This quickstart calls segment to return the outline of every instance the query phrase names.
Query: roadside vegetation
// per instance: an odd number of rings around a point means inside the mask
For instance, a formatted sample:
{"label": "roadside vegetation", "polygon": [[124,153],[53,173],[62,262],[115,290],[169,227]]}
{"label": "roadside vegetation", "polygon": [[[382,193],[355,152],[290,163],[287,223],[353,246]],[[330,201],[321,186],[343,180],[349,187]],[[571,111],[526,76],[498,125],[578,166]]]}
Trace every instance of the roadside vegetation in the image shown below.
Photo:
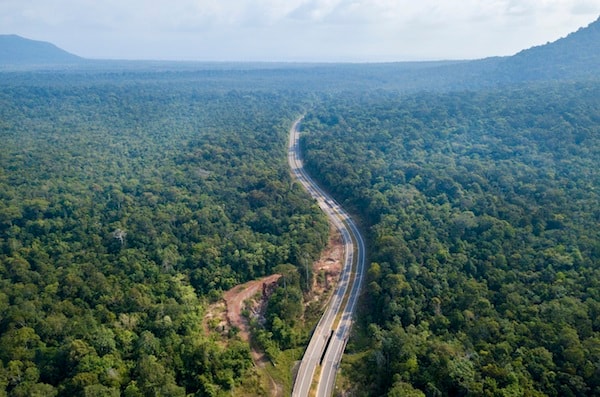
{"label": "roadside vegetation", "polygon": [[30,80],[17,78],[0,89],[0,382],[0,392],[13,396],[40,395],[228,395],[233,389],[247,387],[252,362],[248,345],[234,337],[225,344],[204,332],[202,318],[207,304],[219,298],[221,292],[239,283],[272,273],[276,267],[287,263],[293,277],[284,293],[275,293],[266,325],[278,350],[296,344],[289,305],[294,297],[301,300],[305,263],[316,259],[328,239],[328,222],[300,186],[291,182],[286,159],[286,142],[289,123],[299,114],[301,103],[277,91],[236,90],[234,85],[219,84],[219,89],[161,77],[132,80],[130,76],[98,81],[77,76],[48,74],[42,82],[37,73]]}
{"label": "roadside vegetation", "polygon": [[[354,331],[343,366],[342,392],[358,396],[600,396],[600,98],[598,21],[560,41],[506,57],[469,62],[421,62],[378,64],[213,64],[92,61],[67,69],[34,64],[0,70],[0,396],[244,396],[287,393],[291,389],[292,369],[320,315],[321,302],[313,297],[334,285],[336,270],[311,266],[327,244],[331,229],[316,204],[291,177],[286,158],[288,131],[293,120],[304,113],[302,145],[307,170],[343,205],[359,218],[367,233],[370,264]],[[281,274],[260,319],[251,321],[254,342],[269,360],[268,377],[255,368],[251,348],[235,331],[218,332],[219,321],[206,309],[220,300],[224,290],[275,273]]]}
{"label": "roadside vegetation", "polygon": [[306,167],[343,203],[353,209],[367,226],[371,259],[359,317],[360,325],[348,347],[349,354],[343,371],[355,395],[428,396],[484,395],[579,396],[600,394],[600,213],[597,206],[600,201],[600,86],[596,83],[564,83],[472,92],[402,96],[383,93],[339,98],[308,114],[303,124]]}

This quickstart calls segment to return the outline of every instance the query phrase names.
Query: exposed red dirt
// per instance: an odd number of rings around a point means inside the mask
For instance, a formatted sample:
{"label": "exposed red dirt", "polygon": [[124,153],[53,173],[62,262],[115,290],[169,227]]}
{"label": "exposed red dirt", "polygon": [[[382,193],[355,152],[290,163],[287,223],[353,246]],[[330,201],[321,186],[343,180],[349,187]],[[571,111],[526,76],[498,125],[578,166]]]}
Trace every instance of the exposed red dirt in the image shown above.
{"label": "exposed red dirt", "polygon": [[330,231],[328,245],[322,253],[318,261],[314,262],[313,267],[313,272],[315,276],[313,280],[313,287],[312,291],[316,299],[320,299],[322,294],[335,286],[341,271],[343,256],[343,244],[340,233],[332,226]]}
{"label": "exposed red dirt", "polygon": [[239,330],[239,337],[245,341],[249,341],[249,327],[246,319],[242,314],[244,307],[244,302],[258,293],[262,293],[263,289],[263,285],[269,286],[276,282],[282,275],[275,274],[260,279],[251,281],[237,286],[224,293],[223,298],[225,302],[227,311],[226,310],[227,321],[231,327],[237,327]]}
{"label": "exposed red dirt", "polygon": [[[249,310],[251,316],[259,316],[264,308],[270,291],[281,275],[276,274],[241,284],[225,292],[222,300],[210,306],[205,315],[204,329],[208,332],[220,332],[225,335],[233,328],[238,329],[238,336],[243,340],[249,342],[250,338],[250,328],[247,318],[242,314],[245,309]],[[311,292],[312,300],[324,304],[327,295],[336,285],[341,269],[343,257],[343,244],[339,232],[332,226],[328,244],[323,251],[319,260],[313,263],[313,287]],[[262,352],[252,348],[252,355],[255,365],[263,368],[267,360]],[[282,388],[270,379],[271,387],[270,396],[282,396]]]}
{"label": "exposed red dirt", "polygon": [[[227,328],[234,327],[238,329],[240,338],[245,341],[249,341],[249,327],[247,319],[241,314],[247,307],[247,301],[260,293],[258,300],[250,304],[251,315],[257,315],[251,311],[257,311],[264,302],[263,286],[272,286],[282,275],[275,274],[239,285],[223,293],[224,309],[221,302],[213,305],[207,314],[207,319],[217,318],[218,327],[223,331]],[[312,293],[315,300],[319,300],[323,294],[334,287],[340,274],[343,255],[343,244],[338,231],[332,228],[328,244],[318,261],[313,262],[313,271],[314,275]],[[224,318],[218,319],[222,315],[225,308]]]}

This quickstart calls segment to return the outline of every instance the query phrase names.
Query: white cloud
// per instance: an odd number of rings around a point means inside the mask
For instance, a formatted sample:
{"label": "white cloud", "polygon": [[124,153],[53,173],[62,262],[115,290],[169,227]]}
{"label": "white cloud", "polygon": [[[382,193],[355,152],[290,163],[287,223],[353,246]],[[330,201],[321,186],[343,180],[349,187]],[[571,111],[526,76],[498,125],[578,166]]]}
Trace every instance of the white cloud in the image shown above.
{"label": "white cloud", "polygon": [[599,10],[599,0],[581,0],[575,1],[569,5],[571,13],[575,15],[587,15],[598,14]]}
{"label": "white cloud", "polygon": [[387,60],[465,58],[511,54],[529,46],[554,40],[596,19],[600,11],[600,0],[418,0],[267,0],[52,0],[0,0],[0,28],[5,33],[15,33],[34,38],[51,41],[73,52],[86,56],[101,57],[205,59],[278,60],[292,59],[315,60]]}

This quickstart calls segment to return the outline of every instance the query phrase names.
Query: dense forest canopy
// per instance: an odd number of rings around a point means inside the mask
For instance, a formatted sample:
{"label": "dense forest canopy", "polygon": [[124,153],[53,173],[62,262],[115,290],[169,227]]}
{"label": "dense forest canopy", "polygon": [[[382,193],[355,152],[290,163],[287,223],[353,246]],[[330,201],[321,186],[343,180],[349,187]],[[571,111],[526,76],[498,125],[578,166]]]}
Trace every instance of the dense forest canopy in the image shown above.
{"label": "dense forest canopy", "polygon": [[427,396],[481,395],[580,396],[600,394],[600,108],[600,85],[596,83],[563,83],[489,91],[422,94],[405,97],[383,93],[341,97],[309,113],[303,122],[306,168],[361,218],[368,231],[371,259],[361,313],[361,328],[349,346],[352,353],[345,368],[357,395]]}
{"label": "dense forest canopy", "polygon": [[286,160],[286,135],[293,120],[305,113],[302,142],[307,168],[321,184],[358,215],[369,239],[370,261],[358,324],[343,371],[354,395],[425,396],[483,395],[572,396],[600,395],[600,144],[599,21],[555,43],[524,51],[515,56],[471,61],[364,64],[209,64],[158,62],[90,61],[64,66],[28,60],[23,65],[0,64],[0,396],[182,396],[265,395],[253,374],[250,347],[234,335],[212,335],[201,324],[208,304],[232,286],[272,273],[282,275],[266,307],[263,321],[252,321],[253,341],[273,363],[284,362],[278,369],[290,384],[289,364],[298,358],[318,313],[318,304],[310,306],[308,263],[320,253],[328,238],[328,225],[318,207],[290,176]]}
{"label": "dense forest canopy", "polygon": [[233,285],[274,272],[273,268],[285,264],[299,266],[318,255],[327,240],[328,226],[323,216],[299,185],[292,183],[285,156],[288,126],[301,110],[302,103],[275,90],[237,90],[233,84],[211,88],[184,81],[118,78],[111,82],[102,77],[101,82],[51,73],[6,82],[0,88],[0,393],[13,396],[52,395],[216,395],[227,393],[245,377],[251,364],[248,345],[234,342],[226,346],[209,339],[201,325],[205,304]]}

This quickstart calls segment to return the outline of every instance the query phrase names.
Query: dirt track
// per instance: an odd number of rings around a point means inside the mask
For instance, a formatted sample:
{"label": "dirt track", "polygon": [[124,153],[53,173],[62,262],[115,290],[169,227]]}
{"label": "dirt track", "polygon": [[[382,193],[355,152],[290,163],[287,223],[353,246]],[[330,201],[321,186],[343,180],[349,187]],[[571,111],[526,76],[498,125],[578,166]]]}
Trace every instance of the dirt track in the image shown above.
{"label": "dirt track", "polygon": [[[215,320],[221,332],[226,332],[227,329],[235,327],[239,330],[238,335],[242,340],[249,342],[250,337],[248,320],[242,315],[246,302],[257,294],[262,294],[263,284],[269,285],[276,282],[281,276],[276,274],[239,285],[223,293],[223,300],[210,306],[205,317],[205,327],[207,334],[209,331],[209,320]],[[340,235],[333,227],[330,232],[329,241],[319,260],[313,263],[313,271],[315,275],[322,274],[321,282],[317,282],[317,276],[313,281],[312,295],[314,300],[322,299],[324,294],[334,286],[339,275],[343,253],[343,248]],[[268,374],[270,385],[269,395],[273,397],[283,397],[282,387],[274,381]],[[251,354],[256,367],[263,367],[266,362],[265,356],[262,352],[252,349]],[[255,304],[261,305],[262,295]]]}
{"label": "dirt track", "polygon": [[237,327],[239,330],[239,336],[245,341],[249,341],[249,331],[247,321],[242,315],[245,301],[253,296],[257,293],[262,292],[263,284],[270,284],[276,282],[281,276],[277,274],[266,277],[239,285],[225,292],[223,298],[226,304],[227,312],[227,318],[228,322],[231,327]]}

